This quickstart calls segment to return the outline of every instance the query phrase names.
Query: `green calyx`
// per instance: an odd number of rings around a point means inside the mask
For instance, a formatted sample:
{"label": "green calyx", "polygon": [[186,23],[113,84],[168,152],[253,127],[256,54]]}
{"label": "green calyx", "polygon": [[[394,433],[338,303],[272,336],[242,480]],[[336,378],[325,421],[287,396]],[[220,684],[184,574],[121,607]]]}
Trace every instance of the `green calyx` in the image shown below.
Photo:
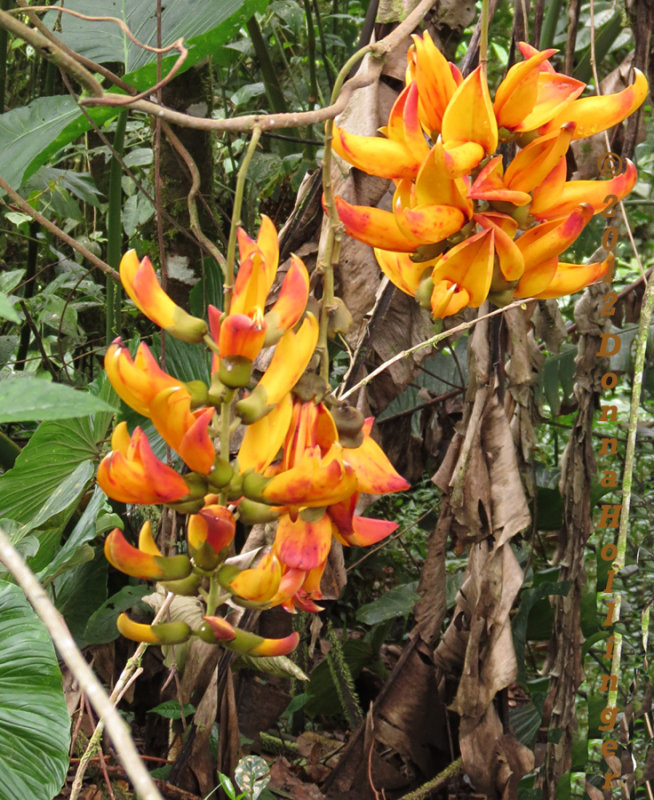
{"label": "green calyx", "polygon": [[185,555],[177,555],[175,556],[154,556],[154,561],[161,571],[160,575],[157,576],[157,580],[172,581],[186,578],[191,572],[191,564],[189,558]]}
{"label": "green calyx", "polygon": [[238,401],[235,406],[236,413],[246,425],[252,424],[266,415],[274,407],[267,404],[267,390],[263,387],[259,383],[248,396]]}
{"label": "green calyx", "polygon": [[218,374],[220,381],[226,386],[234,389],[246,386],[250,380],[252,368],[252,362],[248,359],[242,356],[228,356],[221,359]]}
{"label": "green calyx", "polygon": [[183,643],[187,641],[191,635],[192,631],[190,627],[185,623],[181,621],[153,624],[151,627],[153,633],[158,639],[160,644],[170,645]]}

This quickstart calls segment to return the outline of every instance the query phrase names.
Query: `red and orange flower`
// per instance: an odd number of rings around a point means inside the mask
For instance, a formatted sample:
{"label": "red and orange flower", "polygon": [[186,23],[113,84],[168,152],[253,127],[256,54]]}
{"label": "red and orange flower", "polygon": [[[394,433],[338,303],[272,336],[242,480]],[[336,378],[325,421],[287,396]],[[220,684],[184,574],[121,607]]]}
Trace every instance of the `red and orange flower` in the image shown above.
{"label": "red and orange flower", "polygon": [[[382,137],[355,136],[336,126],[332,147],[341,157],[367,173],[394,180],[395,186],[392,211],[354,205],[336,197],[336,210],[348,234],[374,247],[379,266],[394,284],[430,309],[435,318],[453,315],[466,306],[478,307],[488,298],[499,304],[523,297],[549,298],[575,292],[605,275],[611,259],[586,265],[569,264],[558,260],[594,214],[601,212],[610,193],[620,200],[635,186],[636,170],[627,160],[625,172],[606,181],[566,181],[566,155],[571,141],[589,136],[618,124],[641,105],[647,93],[647,80],[637,69],[633,85],[611,96],[580,98],[586,85],[554,70],[549,60],[556,50],[538,51],[523,42],[520,47],[524,60],[510,68],[491,101],[483,66],[463,78],[454,65],[448,63],[427,34],[415,38],[407,59],[406,86],[393,107]],[[512,143],[519,151],[507,166],[497,151],[499,143]]]}

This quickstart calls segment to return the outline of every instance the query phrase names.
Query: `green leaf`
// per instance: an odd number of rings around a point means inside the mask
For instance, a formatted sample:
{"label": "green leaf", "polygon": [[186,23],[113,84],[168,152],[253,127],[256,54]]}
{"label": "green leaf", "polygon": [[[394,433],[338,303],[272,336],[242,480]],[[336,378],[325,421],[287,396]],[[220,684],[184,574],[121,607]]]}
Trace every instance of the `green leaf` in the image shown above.
{"label": "green leaf", "polygon": [[250,669],[265,673],[279,677],[288,677],[303,681],[309,681],[308,677],[299,666],[286,656],[261,657],[242,655],[234,662],[234,669],[245,668]]}
{"label": "green leaf", "polygon": [[[94,559],[67,571],[54,579],[54,591],[57,609],[63,616],[79,648],[83,648],[90,644],[85,637],[85,631],[90,618],[107,599],[107,579],[109,566],[101,551],[95,553]],[[114,639],[117,633],[113,629],[112,634]],[[82,547],[90,548],[88,544]]]}
{"label": "green leaf", "polygon": [[68,751],[70,740],[70,720],[63,695],[61,675],[53,646],[46,630],[17,586],[4,581],[0,581],[0,728],[0,797],[10,799],[49,800],[57,794],[63,784],[68,766]]}
{"label": "green leaf", "polygon": [[38,576],[41,583],[44,587],[66,571],[93,558],[93,551],[88,543],[110,529],[121,524],[118,515],[107,513],[100,515],[100,509],[106,501],[106,497],[100,488],[96,486],[92,497],[74,528],[67,538],[65,543],[44,569]]}
{"label": "green leaf", "polygon": [[9,111],[0,115],[0,151],[2,155],[0,174],[13,188],[19,188],[23,181],[37,170],[57,148],[53,150],[53,142],[61,133],[80,113],[77,103],[68,95],[37,98],[27,105]]}
{"label": "green leaf", "polygon": [[248,800],[256,800],[270,781],[270,768],[267,762],[259,756],[253,755],[249,755],[240,759],[235,769],[235,779],[240,789],[247,793]]}
{"label": "green leaf", "polygon": [[99,443],[104,437],[106,430],[99,435],[94,432],[91,418],[86,417],[69,420],[49,421],[41,424],[16,460],[15,466],[0,478],[0,517],[6,517],[22,522],[30,522],[40,507],[46,504],[53,493],[83,462],[97,462],[100,456]]}
{"label": "green leaf", "polygon": [[[166,356],[166,371],[181,381],[202,380],[209,385],[211,379],[210,372],[210,357],[206,347],[181,341],[169,336],[166,340],[165,352]],[[160,359],[161,347],[161,337],[157,334],[153,339],[152,350],[156,357]]]}
{"label": "green leaf", "polygon": [[7,294],[0,292],[0,318],[8,320],[11,322],[18,323],[20,322],[20,318]]}
{"label": "green leaf", "polygon": [[113,641],[120,636],[115,625],[119,614],[134,606],[143,597],[152,593],[152,587],[146,585],[136,586],[128,585],[106,600],[90,617],[84,631],[84,638],[87,645],[96,644],[101,644]]}
{"label": "green leaf", "polygon": [[34,530],[45,528],[53,528],[62,529],[80,500],[94,474],[94,469],[91,461],[84,461],[52,491],[50,495],[42,505],[36,509],[34,516],[21,527],[18,532],[19,539]]}
{"label": "green leaf", "polygon": [[512,633],[518,668],[517,681],[524,686],[526,682],[525,659],[525,649],[527,638],[527,629],[530,613],[539,600],[545,600],[551,596],[558,595],[564,596],[568,594],[571,585],[570,581],[552,582],[546,581],[535,587],[523,590],[520,595],[520,603],[518,611],[512,622]]}
{"label": "green leaf", "polygon": [[37,377],[26,376],[6,379],[0,382],[0,423],[37,420],[52,420],[86,416],[101,411],[113,410],[107,403],[87,392],[74,389],[68,385],[54,383]]}
{"label": "green leaf", "polygon": [[[156,714],[167,719],[181,719],[182,711],[180,704],[177,700],[169,700],[161,703],[153,708],[148,710],[147,713]],[[192,716],[195,712],[195,707],[191,704],[185,704],[183,709],[184,717],[186,718]]]}
{"label": "green leaf", "polygon": [[357,620],[369,625],[374,625],[387,620],[405,616],[409,614],[420,597],[416,590],[419,582],[416,581],[394,587],[376,600],[361,607],[357,611],[356,616]]}
{"label": "green leaf", "polygon": [[[210,2],[203,0],[162,0],[161,33],[164,48],[183,36],[188,54],[179,72],[184,72],[230,40],[255,12],[264,10],[268,0],[225,0]],[[43,19],[49,27],[61,20],[61,31],[56,35],[78,53],[98,63],[123,63],[126,74],[124,79],[142,91],[155,84],[157,55],[129,39],[117,24],[109,22],[87,21],[67,15],[49,13]],[[142,0],[104,0],[101,14],[120,18],[140,42],[153,47],[157,47],[157,19],[150,5]],[[86,0],[68,0],[66,7],[85,14],[98,14],[94,5]],[[170,70],[178,55],[174,50],[172,55],[162,58],[162,71],[164,75]]]}
{"label": "green leaf", "polygon": [[205,258],[202,263],[202,277],[192,288],[189,295],[189,304],[191,313],[195,316],[206,318],[208,313],[207,308],[210,303],[218,308],[222,308],[223,302],[223,292],[222,287],[223,281],[222,270],[213,259]]}

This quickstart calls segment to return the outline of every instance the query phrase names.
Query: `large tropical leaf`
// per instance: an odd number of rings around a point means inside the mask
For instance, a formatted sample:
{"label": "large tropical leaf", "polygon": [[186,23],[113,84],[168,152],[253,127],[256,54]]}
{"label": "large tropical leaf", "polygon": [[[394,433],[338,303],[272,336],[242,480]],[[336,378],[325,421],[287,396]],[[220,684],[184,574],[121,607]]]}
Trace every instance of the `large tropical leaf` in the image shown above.
{"label": "large tropical leaf", "polygon": [[67,772],[70,735],[70,724],[62,689],[62,679],[54,649],[46,630],[28,603],[19,587],[5,581],[0,581],[0,722],[0,799],[5,800],[50,800],[61,788]]}
{"label": "large tropical leaf", "polygon": [[0,115],[0,150],[2,157],[0,164],[0,176],[15,189],[45,161],[52,152],[52,143],[80,114],[77,104],[71,96],[50,96],[36,99],[26,106],[19,107]]}
{"label": "large tropical leaf", "polygon": [[[13,468],[0,477],[0,519],[7,518],[26,523],[32,521],[59,486],[84,462],[98,462],[101,454],[101,446],[112,418],[113,411],[101,411],[94,416],[43,422],[19,455]],[[118,400],[107,381],[99,393],[100,397],[111,405],[118,405]]]}
{"label": "large tropical leaf", "polygon": [[[268,0],[162,0],[162,45],[166,47],[182,37],[189,52],[181,70],[186,70],[230,40],[256,11],[263,11]],[[61,19],[61,30],[56,33],[68,46],[82,55],[98,63],[123,63],[127,80],[141,90],[156,83],[156,54],[143,48],[131,40],[115,22],[93,22],[52,12],[45,17],[46,24],[52,26]],[[65,7],[83,14],[113,16],[123,21],[139,42],[155,48],[157,42],[156,3],[152,0],[106,0],[100,10],[95,0],[69,0]],[[176,53],[163,60],[163,73],[169,70],[177,57]]]}
{"label": "large tropical leaf", "polygon": [[88,392],[76,390],[66,385],[53,383],[45,379],[30,376],[7,378],[0,383],[0,423],[21,421],[61,419],[85,416],[98,411],[110,411],[113,409],[106,402]]}

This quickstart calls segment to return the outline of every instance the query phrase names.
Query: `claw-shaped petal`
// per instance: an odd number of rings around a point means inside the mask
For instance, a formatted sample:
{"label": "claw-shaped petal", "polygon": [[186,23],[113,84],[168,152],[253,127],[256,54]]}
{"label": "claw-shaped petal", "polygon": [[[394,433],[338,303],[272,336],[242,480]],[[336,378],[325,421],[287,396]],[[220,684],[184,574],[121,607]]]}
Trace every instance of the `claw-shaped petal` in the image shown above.
{"label": "claw-shaped petal", "polygon": [[146,344],[140,343],[134,360],[119,336],[112,343],[107,350],[104,361],[105,370],[113,388],[125,403],[142,415],[149,417],[149,406],[152,399],[162,389],[182,385],[181,382],[164,372],[159,366]]}
{"label": "claw-shaped petal", "polygon": [[447,279],[441,279],[434,283],[430,298],[430,306],[434,319],[439,319],[456,314],[464,308],[470,305],[470,294],[466,289]]}
{"label": "claw-shaped petal", "polygon": [[370,417],[365,420],[362,430],[364,440],[358,448],[347,448],[344,452],[346,462],[355,470],[358,491],[370,494],[383,494],[408,490],[410,486],[408,482],[398,474],[381,448],[371,436],[371,432],[374,418]]}
{"label": "claw-shaped petal", "polygon": [[423,162],[415,182],[414,195],[410,195],[409,187],[398,183],[394,201],[396,207],[399,200],[403,206],[426,205],[441,205],[452,206],[459,209],[469,219],[473,212],[473,203],[467,196],[466,184],[463,179],[451,175],[451,160],[448,164],[448,155],[442,142],[438,141],[432,148],[428,156]]}
{"label": "claw-shaped petal", "polygon": [[412,252],[420,246],[421,242],[417,237],[407,235],[399,228],[395,217],[392,212],[372,207],[353,205],[338,196],[334,199],[340,221],[344,224],[347,233],[355,239],[371,246],[399,252]]}
{"label": "claw-shaped petal", "polygon": [[524,271],[524,257],[511,236],[507,234],[501,225],[497,224],[496,217],[488,214],[476,214],[474,218],[476,222],[486,229],[491,228],[494,232],[494,247],[498,259],[500,271],[505,281],[512,282],[519,279]]}
{"label": "claw-shaped petal", "polygon": [[177,621],[150,625],[135,622],[122,612],[117,619],[117,629],[122,636],[132,641],[151,644],[170,645],[183,643],[188,640],[192,632],[190,627],[183,621]]}
{"label": "claw-shaped petal", "polygon": [[573,138],[578,139],[589,137],[618,124],[640,107],[646,98],[648,91],[648,84],[644,74],[640,70],[635,69],[635,82],[623,90],[614,94],[581,98],[576,100],[555,117],[541,132],[546,133],[557,128],[567,122],[575,123]]}
{"label": "claw-shaped petal", "polygon": [[548,49],[537,53],[525,61],[513,65],[508,71],[506,76],[497,89],[493,106],[495,115],[499,126],[510,130],[518,126],[527,113],[531,112],[536,103],[538,92],[538,79],[540,72],[539,66],[552,55],[556,53],[556,49]]}
{"label": "claw-shaped petal", "polygon": [[413,60],[415,79],[418,91],[419,101],[419,115],[426,130],[431,134],[440,132],[444,113],[457,88],[457,81],[446,59],[435,45],[429,33],[425,32],[422,36],[413,36],[413,50],[408,57]]}
{"label": "claw-shaped petal", "polygon": [[390,521],[370,518],[354,515],[352,519],[352,526],[351,531],[347,533],[340,529],[334,532],[335,537],[339,542],[345,546],[354,546],[363,547],[370,546],[379,542],[386,538],[398,528],[398,523]]}
{"label": "claw-shaped petal", "polygon": [[142,429],[137,427],[130,438],[126,423],[121,421],[112,434],[112,451],[102,461],[98,469],[97,482],[108,496],[120,502],[135,504],[158,504],[175,502],[190,494],[189,486],[179,474],[156,458]]}
{"label": "claw-shaped petal", "polygon": [[544,219],[561,216],[558,212],[558,204],[564,187],[566,183],[567,169],[567,165],[565,155],[546,177],[539,186],[535,187],[532,193],[532,202],[529,211],[531,215],[537,219]]}
{"label": "claw-shaped petal", "polygon": [[287,514],[281,517],[277,529],[273,549],[280,561],[291,569],[310,570],[322,564],[326,561],[331,546],[332,524],[330,517],[326,513],[316,521],[305,521],[300,515],[294,522]]}
{"label": "claw-shaped petal", "polygon": [[176,338],[190,342],[201,342],[207,331],[207,326],[204,320],[191,316],[175,303],[163,290],[157,278],[149,258],[145,257],[140,262],[134,250],[130,250],[122,257],[119,268],[121,281],[128,295],[143,314]]}
{"label": "claw-shaped petal", "polygon": [[540,185],[566,154],[573,135],[574,123],[567,123],[559,130],[535,140],[517,154],[506,170],[504,177],[504,182],[509,189],[519,190],[526,193],[530,192]]}
{"label": "claw-shaped petal", "polygon": [[451,206],[441,205],[425,205],[412,208],[396,208],[395,215],[398,226],[407,237],[419,240],[420,244],[433,244],[443,241],[453,234],[460,230],[465,222],[465,217],[459,209]]}
{"label": "claw-shaped petal", "polygon": [[367,173],[391,179],[400,178],[415,178],[422,162],[429,152],[429,147],[422,131],[418,118],[418,90],[413,82],[400,93],[390,113],[388,126],[383,130],[389,138],[362,136],[351,134],[336,126],[334,127],[332,147],[345,160]]}
{"label": "claw-shaped petal", "polygon": [[277,594],[282,576],[282,567],[276,556],[269,553],[264,556],[256,567],[241,571],[237,577],[230,582],[230,587],[236,595],[248,601],[256,603],[268,603]]}
{"label": "claw-shaped petal", "polygon": [[187,527],[187,539],[190,552],[196,563],[201,569],[210,570],[214,569],[226,555],[225,549],[230,545],[234,537],[236,524],[233,514],[224,506],[217,504],[205,505],[198,513],[189,516]]}
{"label": "claw-shaped petal", "polygon": [[374,253],[380,268],[393,284],[407,294],[413,296],[417,290],[426,271],[430,271],[436,261],[420,262],[413,261],[408,253],[383,250],[375,248]]}
{"label": "claw-shaped petal", "polygon": [[612,194],[620,201],[630,193],[635,185],[637,178],[637,170],[633,163],[627,159],[624,172],[608,180],[588,180],[568,181],[563,183],[555,201],[550,200],[550,206],[546,207],[547,200],[542,194],[535,197],[534,204],[530,210],[533,215],[541,219],[546,219],[562,216],[570,213],[581,204],[585,203],[592,207],[594,214],[600,213],[606,206]]}
{"label": "claw-shaped petal", "polygon": [[534,296],[540,299],[547,299],[556,298],[566,295],[573,294],[604,277],[612,266],[614,259],[612,253],[605,260],[584,265],[559,262],[553,277],[545,289]]}
{"label": "claw-shaped petal", "polygon": [[261,473],[273,462],[280,450],[289,429],[293,407],[290,394],[285,394],[280,401],[268,414],[247,427],[239,450],[238,459],[239,466],[241,473],[250,470]]}
{"label": "claw-shaped petal", "polygon": [[516,240],[516,244],[522,253],[525,263],[525,271],[529,272],[532,268],[562,253],[574,242],[593,215],[593,208],[585,203],[578,207],[568,216],[545,222],[528,230]]}
{"label": "claw-shaped petal", "polygon": [[502,156],[496,156],[485,165],[476,178],[468,195],[472,200],[481,200],[489,202],[507,202],[519,207],[529,204],[532,198],[524,189],[510,186],[506,177],[502,177]]}
{"label": "claw-shaped petal", "polygon": [[240,227],[237,233],[241,260],[235,283],[229,310],[229,314],[243,314],[251,316],[256,312],[262,317],[267,296],[273,283],[277,269],[279,256],[277,234],[273,223],[267,216],[263,215],[256,243]]}
{"label": "claw-shaped petal", "polygon": [[488,155],[496,152],[498,141],[498,129],[490,98],[485,72],[480,65],[457,88],[448,105],[443,117],[441,133],[445,147],[468,142],[477,142]]}
{"label": "claw-shaped petal", "polygon": [[129,545],[121,530],[117,528],[112,530],[105,540],[104,552],[107,559],[112,566],[127,575],[138,578],[156,580],[175,580],[187,577],[191,571],[190,560],[185,555],[166,557],[162,556],[157,550],[157,555]]}
{"label": "claw-shaped petal", "polygon": [[205,615],[203,624],[198,632],[202,639],[211,643],[218,643],[243,655],[258,656],[271,656],[286,655],[294,650],[299,640],[299,634],[295,632],[286,637],[279,639],[267,639],[252,633],[235,628],[222,618]]}
{"label": "claw-shaped petal", "polygon": [[434,285],[443,280],[451,281],[467,291],[470,297],[469,304],[473,307],[479,307],[487,297],[492,278],[494,258],[494,232],[490,230],[485,230],[468,238],[452,248],[438,260],[433,270],[432,277]]}
{"label": "claw-shaped petal", "polygon": [[214,408],[200,409],[191,413],[191,397],[185,387],[173,387],[159,392],[151,401],[151,418],[157,430],[165,441],[178,453],[193,471],[206,475],[213,469],[216,452],[207,430],[215,412]]}
{"label": "claw-shaped petal", "polygon": [[297,333],[290,330],[285,333],[277,345],[272,359],[263,376],[251,394],[236,404],[236,412],[246,424],[251,424],[269,412],[295,385],[307,367],[313,355],[318,340],[319,326],[315,317],[309,312]]}
{"label": "claw-shaped petal", "polygon": [[554,255],[542,262],[531,266],[530,269],[525,271],[514,293],[516,299],[538,296],[549,286],[556,272],[557,266],[557,256]]}
{"label": "claw-shaped petal", "polygon": [[291,264],[282,284],[279,297],[265,317],[267,326],[266,345],[275,344],[284,332],[292,327],[298,322],[305,310],[309,293],[309,276],[303,261],[294,254],[291,257]]}
{"label": "claw-shaped petal", "polygon": [[357,477],[352,467],[344,461],[342,445],[334,443],[327,454],[322,458],[318,447],[305,450],[301,458],[297,460],[293,467],[274,476],[262,491],[263,498],[273,505],[317,507],[326,506],[340,501],[357,490]]}

